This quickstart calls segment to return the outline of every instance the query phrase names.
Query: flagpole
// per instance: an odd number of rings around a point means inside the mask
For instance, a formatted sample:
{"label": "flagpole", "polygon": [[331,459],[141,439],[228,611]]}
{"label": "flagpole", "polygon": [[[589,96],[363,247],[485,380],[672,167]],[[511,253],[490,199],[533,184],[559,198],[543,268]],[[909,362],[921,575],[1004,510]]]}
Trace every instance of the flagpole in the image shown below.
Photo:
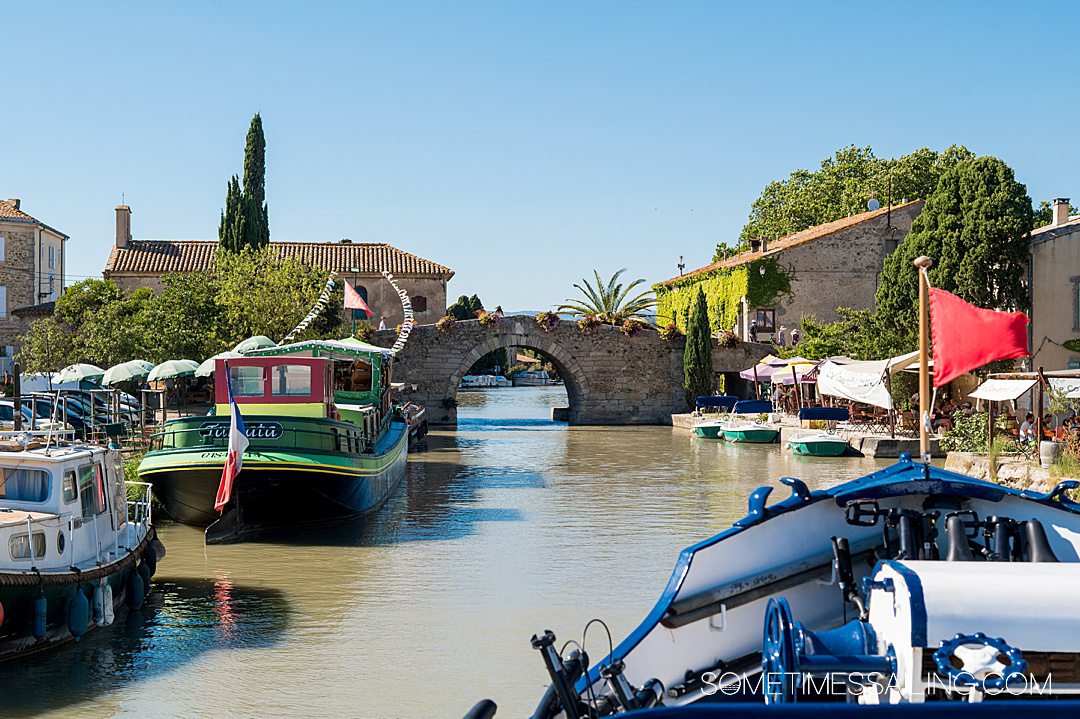
{"label": "flagpole", "polygon": [[919,295],[919,358],[920,362],[919,383],[919,408],[920,454],[924,462],[929,463],[931,454],[928,427],[931,411],[929,404],[931,400],[931,394],[929,370],[929,355],[928,280],[927,271],[932,265],[932,260],[924,255],[913,260],[918,269]]}

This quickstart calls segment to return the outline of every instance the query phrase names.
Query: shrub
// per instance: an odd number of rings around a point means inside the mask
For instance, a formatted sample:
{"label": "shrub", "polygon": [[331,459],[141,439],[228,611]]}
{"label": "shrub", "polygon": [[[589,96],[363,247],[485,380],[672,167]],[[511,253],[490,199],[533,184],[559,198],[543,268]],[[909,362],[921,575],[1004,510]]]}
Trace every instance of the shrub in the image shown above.
{"label": "shrub", "polygon": [[497,328],[500,318],[499,316],[484,310],[478,310],[476,314],[479,322],[482,326],[493,329]]}
{"label": "shrub", "polygon": [[447,315],[436,322],[436,329],[440,332],[445,333],[450,331],[454,326],[457,320],[455,316],[451,315]]}
{"label": "shrub", "polygon": [[599,327],[604,323],[596,316],[589,315],[581,318],[577,322],[579,330],[583,335],[592,334],[596,332]]}
{"label": "shrub", "polygon": [[954,419],[954,428],[942,437],[940,444],[942,451],[951,452],[986,452],[988,435],[987,428],[988,416],[984,413],[976,413],[967,417],[959,416]]}
{"label": "shrub", "polygon": [[544,311],[537,314],[535,318],[537,323],[544,332],[551,332],[557,328],[560,320],[559,315],[553,312]]}
{"label": "shrub", "polygon": [[719,333],[718,338],[718,344],[720,348],[731,349],[737,348],[739,341],[738,336],[733,332],[729,330],[726,330]]}
{"label": "shrub", "polygon": [[376,331],[375,327],[369,323],[365,322],[361,322],[356,325],[355,330],[353,334],[354,338],[364,342],[369,341]]}
{"label": "shrub", "polygon": [[672,341],[683,335],[682,334],[675,323],[669,323],[659,328],[658,333],[661,339],[668,341]]}
{"label": "shrub", "polygon": [[638,334],[646,327],[646,323],[644,321],[634,318],[628,318],[622,323],[621,328],[622,333],[628,337],[632,337]]}

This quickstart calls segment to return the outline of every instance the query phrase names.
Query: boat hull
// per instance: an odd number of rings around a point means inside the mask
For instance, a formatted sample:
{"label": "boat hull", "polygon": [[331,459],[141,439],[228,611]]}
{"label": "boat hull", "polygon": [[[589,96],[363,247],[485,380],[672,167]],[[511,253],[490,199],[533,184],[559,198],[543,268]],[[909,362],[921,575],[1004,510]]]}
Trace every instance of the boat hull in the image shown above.
{"label": "boat hull", "polygon": [[700,437],[712,439],[721,439],[723,435],[723,426],[719,425],[700,425],[695,427],[695,433]]}
{"label": "boat hull", "polygon": [[778,435],[778,430],[767,428],[741,429],[724,430],[723,435],[725,440],[738,443],[774,443]]}
{"label": "boat hull", "polygon": [[[106,625],[94,621],[95,588],[106,582],[112,590],[114,622],[126,609],[130,575],[136,571],[146,552],[157,552],[153,532],[147,534],[134,550],[117,561],[89,570],[59,573],[43,572],[40,579],[29,572],[0,572],[0,604],[4,610],[3,631],[0,635],[0,663],[48,650],[76,639],[69,626],[69,605],[76,591],[82,591],[87,598],[90,609],[90,618],[84,634]],[[45,633],[39,637],[34,635],[35,602],[41,594],[45,599]],[[143,591],[148,592],[150,587],[143,585]]]}
{"label": "boat hull", "polygon": [[848,450],[848,443],[840,439],[810,439],[800,440],[796,439],[789,442],[788,446],[795,454],[807,456],[834,457],[843,455]]}
{"label": "boat hull", "polygon": [[[405,477],[409,435],[405,423],[393,423],[374,453],[361,455],[338,452],[320,452],[268,449],[245,453],[242,468],[234,483],[232,499],[226,513],[233,511],[234,537],[221,537],[219,541],[235,541],[249,535],[281,528],[346,521],[374,511],[384,503]],[[140,476],[153,483],[153,490],[172,518],[183,523],[207,527],[223,517],[213,507],[227,454],[223,451],[179,450],[148,455],[140,467]]]}

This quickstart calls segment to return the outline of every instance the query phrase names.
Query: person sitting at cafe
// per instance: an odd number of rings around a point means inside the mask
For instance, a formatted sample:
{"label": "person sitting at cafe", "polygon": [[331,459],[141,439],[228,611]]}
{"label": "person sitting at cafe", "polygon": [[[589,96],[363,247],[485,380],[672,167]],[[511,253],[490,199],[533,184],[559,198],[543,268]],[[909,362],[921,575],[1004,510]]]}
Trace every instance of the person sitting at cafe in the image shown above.
{"label": "person sitting at cafe", "polygon": [[943,429],[946,431],[950,431],[954,429],[954,424],[952,418],[942,406],[939,402],[935,407],[932,417],[932,426],[936,429]]}
{"label": "person sitting at cafe", "polygon": [[1020,425],[1019,432],[1019,441],[1024,444],[1025,444],[1035,441],[1035,418],[1033,413],[1028,413],[1025,418],[1025,421]]}

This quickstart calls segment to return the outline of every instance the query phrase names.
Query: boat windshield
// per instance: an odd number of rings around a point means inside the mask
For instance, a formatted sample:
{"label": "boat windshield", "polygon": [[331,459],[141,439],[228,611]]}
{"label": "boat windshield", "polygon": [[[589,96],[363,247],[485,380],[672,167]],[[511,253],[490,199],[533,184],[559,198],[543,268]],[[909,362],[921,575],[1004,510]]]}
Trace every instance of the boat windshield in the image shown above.
{"label": "boat windshield", "polygon": [[271,367],[271,390],[273,396],[301,396],[306,397],[312,395],[312,374],[310,365],[288,364],[282,364]]}
{"label": "boat windshield", "polygon": [[50,474],[45,470],[21,467],[0,467],[0,499],[23,502],[43,502],[47,499],[49,494]]}

